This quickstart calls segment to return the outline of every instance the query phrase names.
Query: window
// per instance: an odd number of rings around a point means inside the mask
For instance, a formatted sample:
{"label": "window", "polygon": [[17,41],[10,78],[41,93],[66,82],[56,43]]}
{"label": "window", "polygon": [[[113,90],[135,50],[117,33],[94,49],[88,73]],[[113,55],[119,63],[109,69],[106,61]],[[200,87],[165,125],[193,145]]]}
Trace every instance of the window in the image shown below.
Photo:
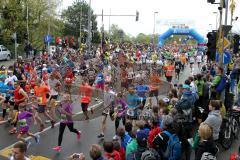
{"label": "window", "polygon": [[6,51],[8,50],[4,47],[2,47],[2,51]]}

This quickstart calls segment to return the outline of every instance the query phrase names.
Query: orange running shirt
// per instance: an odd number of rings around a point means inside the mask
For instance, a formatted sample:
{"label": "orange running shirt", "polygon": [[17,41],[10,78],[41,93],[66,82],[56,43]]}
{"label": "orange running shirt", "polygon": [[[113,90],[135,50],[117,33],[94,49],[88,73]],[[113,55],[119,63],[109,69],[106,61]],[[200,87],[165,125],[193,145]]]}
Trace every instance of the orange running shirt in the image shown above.
{"label": "orange running shirt", "polygon": [[46,96],[49,91],[50,93],[50,89],[45,85],[43,85],[39,87],[37,86],[34,87],[34,93],[37,98],[38,104],[39,105],[45,105],[47,104],[47,100]]}
{"label": "orange running shirt", "polygon": [[81,103],[90,103],[92,95],[93,90],[91,86],[87,84],[85,85],[80,85],[80,93],[83,95],[81,99]]}

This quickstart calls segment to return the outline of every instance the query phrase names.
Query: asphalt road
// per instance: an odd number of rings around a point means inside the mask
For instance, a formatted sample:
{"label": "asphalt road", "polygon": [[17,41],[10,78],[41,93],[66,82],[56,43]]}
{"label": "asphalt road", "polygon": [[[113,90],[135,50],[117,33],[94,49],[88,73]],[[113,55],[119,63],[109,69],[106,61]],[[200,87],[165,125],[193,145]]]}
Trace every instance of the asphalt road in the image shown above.
{"label": "asphalt road", "polygon": [[[52,146],[53,147],[57,145],[58,132],[59,128],[57,125],[54,129],[47,129],[39,135],[41,135],[40,143],[37,146],[31,138],[32,144],[28,151],[28,155],[35,155],[31,159],[45,160],[49,159],[56,160],[66,160],[67,156],[68,156],[74,153],[84,153],[88,160],[90,159],[88,154],[90,146],[97,143],[101,145],[103,143],[97,137],[100,131],[101,115],[103,109],[101,105],[94,109],[94,114],[91,114],[91,120],[87,121],[83,121],[82,122],[83,118],[82,113],[75,117],[75,122],[74,127],[82,132],[80,141],[77,141],[75,134],[70,133],[66,127],[65,131],[64,136],[62,144],[62,150],[59,154],[52,150]],[[17,140],[15,135],[9,135],[7,131],[11,127],[6,124],[0,126],[0,155],[6,154],[10,152],[11,148],[10,146],[16,142]],[[236,140],[229,151],[223,151],[220,147],[220,152],[218,156],[218,160],[225,160],[229,159],[230,153],[237,151],[240,140]],[[108,117],[107,125],[107,129],[105,135],[105,139],[110,140],[115,134],[114,127],[114,123]],[[181,75],[179,83],[183,83],[186,78],[191,75],[189,68],[187,68]],[[74,114],[81,111],[79,102],[75,100],[75,107]],[[33,125],[30,130],[34,133],[37,133],[38,127]],[[198,72],[195,65],[194,74]],[[97,102],[94,101],[92,105],[95,105]],[[194,159],[194,154],[192,154],[192,159]],[[0,160],[4,159],[4,157],[0,157]]]}

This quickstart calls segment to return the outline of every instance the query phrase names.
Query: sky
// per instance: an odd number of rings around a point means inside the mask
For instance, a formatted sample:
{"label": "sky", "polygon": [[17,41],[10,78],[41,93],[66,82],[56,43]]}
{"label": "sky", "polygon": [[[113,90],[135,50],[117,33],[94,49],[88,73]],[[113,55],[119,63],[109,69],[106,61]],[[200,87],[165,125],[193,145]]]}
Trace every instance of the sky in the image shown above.
{"label": "sky", "polygon": [[[185,23],[191,28],[196,29],[198,33],[204,36],[211,30],[216,30],[216,17],[219,24],[219,15],[218,6],[220,5],[207,3],[207,0],[91,0],[91,6],[94,10],[94,14],[101,15],[103,9],[104,14],[120,15],[135,15],[137,10],[139,13],[139,21],[135,21],[135,17],[104,17],[103,23],[104,25],[104,29],[108,31],[110,24],[117,24],[121,28],[128,34],[135,37],[138,33],[153,34],[154,30],[154,12],[159,12],[155,14],[155,33],[161,34],[165,32],[171,26],[167,23],[170,21],[174,23],[181,24]],[[233,22],[233,31],[237,31],[240,32],[240,4],[238,0],[234,1],[238,1],[236,5],[236,9],[233,17],[239,16],[239,20]],[[76,0],[63,0],[62,4],[61,9],[65,9],[72,4]],[[100,15],[97,18],[98,25],[99,29],[102,24]],[[230,24],[230,13],[229,11],[228,24]],[[85,0],[88,4],[89,0]],[[217,3],[220,0],[216,0]]]}

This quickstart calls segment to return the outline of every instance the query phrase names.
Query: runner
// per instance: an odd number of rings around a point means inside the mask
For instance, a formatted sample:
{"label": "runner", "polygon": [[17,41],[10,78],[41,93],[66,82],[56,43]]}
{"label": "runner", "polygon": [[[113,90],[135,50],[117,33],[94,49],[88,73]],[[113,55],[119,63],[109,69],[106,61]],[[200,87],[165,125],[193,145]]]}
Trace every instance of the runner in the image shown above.
{"label": "runner", "polygon": [[173,62],[171,61],[170,60],[167,64],[167,65],[164,66],[165,74],[165,76],[171,87],[172,82],[172,80],[174,69]]}
{"label": "runner", "polygon": [[51,99],[50,97],[49,107],[48,105],[51,114],[51,118],[52,117],[55,122],[56,120],[56,114],[55,112],[56,102],[59,96],[59,93],[61,89],[61,83],[60,81],[56,79],[54,74],[51,74],[49,79],[48,82],[50,89],[50,93]]}
{"label": "runner", "polygon": [[193,73],[193,65],[195,61],[194,57],[192,55],[189,60],[190,64],[191,73]]}
{"label": "runner", "polygon": [[198,69],[201,70],[202,57],[201,53],[198,53],[196,57],[196,61],[198,65]]}
{"label": "runner", "polygon": [[118,93],[117,96],[115,103],[115,114],[114,112],[115,116],[115,131],[116,133],[119,126],[120,121],[122,120],[123,125],[125,126],[126,118],[127,105],[124,99],[123,98],[123,97],[122,93]]}
{"label": "runner", "polygon": [[37,108],[37,112],[35,113],[35,117],[37,121],[40,125],[39,132],[42,132],[44,128],[44,124],[43,124],[42,120],[39,115],[43,114],[46,117],[51,120],[51,127],[53,128],[55,123],[54,119],[51,117],[49,115],[46,111],[47,102],[49,102],[50,96],[47,99],[47,94],[50,95],[50,90],[41,79],[37,79],[36,86],[34,88],[34,93],[35,97],[37,100],[38,107]]}
{"label": "runner", "polygon": [[59,153],[62,149],[62,147],[61,147],[64,131],[66,126],[68,127],[69,131],[73,132],[77,134],[77,140],[80,140],[81,136],[81,132],[74,128],[73,115],[73,101],[71,99],[69,94],[67,94],[63,96],[63,100],[61,101],[59,105],[61,106],[59,111],[61,116],[60,124],[59,129],[58,141],[58,145],[52,148]]}
{"label": "runner", "polygon": [[107,86],[105,86],[104,97],[104,111],[102,113],[102,119],[101,123],[100,134],[99,133],[98,138],[104,138],[104,134],[106,129],[106,121],[109,114],[110,118],[114,118],[113,116],[114,112],[114,108],[115,96],[116,96],[114,91],[113,91]]}
{"label": "runner", "polygon": [[12,109],[12,105],[9,112],[11,119],[11,123],[13,124],[14,128],[13,128],[8,132],[11,134],[16,134],[17,132],[17,128],[16,130],[17,124],[18,116],[17,112],[18,114],[19,107],[27,105],[26,104],[26,100],[28,99],[28,95],[27,94],[22,88],[23,87],[21,87],[19,82],[15,82],[14,85],[14,105]]}
{"label": "runner", "polygon": [[[35,139],[36,143],[38,144],[40,139],[40,135],[36,135],[36,137],[33,133],[29,132],[30,123],[30,119],[29,118],[33,116],[33,114],[27,111],[25,111],[25,106],[21,106],[20,108],[19,106],[18,118],[19,128],[19,132],[17,138],[23,141],[24,141],[24,138],[22,138],[26,135],[31,137]],[[28,147],[30,146],[30,142],[28,142]]]}
{"label": "runner", "polygon": [[80,84],[79,93],[79,98],[77,99],[80,99],[82,110],[84,114],[85,118],[85,120],[88,120],[89,119],[88,112],[88,108],[89,104],[91,101],[91,100],[93,89],[87,82],[87,81],[86,77],[85,79],[83,79],[81,86]]}
{"label": "runner", "polygon": [[92,86],[93,86],[94,82],[95,82],[96,74],[96,70],[94,68],[92,62],[91,64],[90,62],[89,67],[87,71],[87,76],[89,80],[89,85]]}

